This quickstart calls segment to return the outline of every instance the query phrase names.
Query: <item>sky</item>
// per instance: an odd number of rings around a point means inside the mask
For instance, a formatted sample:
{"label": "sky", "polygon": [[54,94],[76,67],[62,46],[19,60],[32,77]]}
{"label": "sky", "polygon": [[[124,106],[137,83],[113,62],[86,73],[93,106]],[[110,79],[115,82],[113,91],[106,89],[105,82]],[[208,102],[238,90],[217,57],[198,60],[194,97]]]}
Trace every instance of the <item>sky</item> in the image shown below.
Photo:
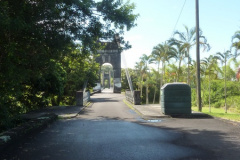
{"label": "sky", "polygon": [[[122,53],[122,68],[134,68],[136,62],[139,62],[139,58],[144,54],[150,55],[154,46],[164,42],[172,37],[175,30],[182,32],[184,31],[184,24],[189,28],[195,27],[195,0],[172,0],[131,0],[136,6],[134,13],[140,14],[136,22],[137,26],[124,34],[124,39],[130,42],[132,48]],[[232,37],[236,31],[240,30],[240,0],[199,0],[199,15],[200,27],[203,33],[211,47],[211,51],[205,52],[200,51],[200,59],[219,52],[223,52],[230,49]],[[191,51],[191,56],[195,61],[196,57],[195,47]],[[178,22],[177,21],[182,9],[182,12]],[[126,64],[124,64],[124,58],[125,56]]]}

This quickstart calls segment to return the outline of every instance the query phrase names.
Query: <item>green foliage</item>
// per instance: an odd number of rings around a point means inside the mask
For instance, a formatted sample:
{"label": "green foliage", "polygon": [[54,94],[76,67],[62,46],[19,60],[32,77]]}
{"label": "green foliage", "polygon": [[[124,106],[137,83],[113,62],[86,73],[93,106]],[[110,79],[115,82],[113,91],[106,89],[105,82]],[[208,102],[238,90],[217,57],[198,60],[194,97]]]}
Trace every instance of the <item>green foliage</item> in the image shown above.
{"label": "green foliage", "polygon": [[[99,68],[99,64],[96,63],[93,58],[88,55],[81,52],[79,48],[75,48],[77,49],[71,51],[68,55],[63,58],[62,63],[64,69],[66,73],[66,82],[64,86],[64,93],[62,97],[61,97],[63,102],[60,103],[62,104],[69,105],[73,105],[75,100],[75,95],[76,91],[84,89],[83,88],[83,86],[86,81],[88,82],[87,90],[88,89],[94,86],[97,79],[99,79],[98,74]],[[59,105],[60,101],[59,103],[56,105]]]}
{"label": "green foliage", "polygon": [[[192,90],[192,104],[194,107],[197,103],[196,90],[196,74],[197,70],[196,66],[196,62],[189,57],[189,52],[191,47],[195,45],[195,32],[194,28],[190,30],[185,26],[187,33],[175,31],[175,35],[179,35],[178,39],[172,38],[164,43],[166,44],[161,44],[153,48],[152,57],[152,61],[156,63],[158,72],[162,74],[161,79],[159,75],[158,76],[161,80],[160,82],[162,86],[166,83],[176,82],[188,82]],[[236,74],[234,70],[230,64],[232,56],[231,51],[227,51],[223,53],[217,53],[201,60],[200,72],[201,72],[201,85],[202,104],[205,106],[209,105],[209,96],[210,98],[210,106],[215,107],[221,108],[225,106],[225,86],[224,81],[226,76],[227,104],[228,109],[237,109],[239,108],[236,102],[238,102],[237,97],[239,97],[239,82],[236,82]],[[146,76],[145,71],[144,64],[141,59],[140,61],[136,63],[136,70],[138,73],[138,77],[137,84],[140,89],[144,91],[145,87],[144,85],[148,84],[149,88],[149,92],[150,102],[152,96],[159,92],[159,90],[151,89],[157,87],[161,88],[158,83],[155,83],[160,80],[152,75],[156,74],[153,71]],[[206,40],[201,31],[200,35],[201,39],[201,44],[204,50],[207,49],[209,51],[210,47]],[[187,64],[182,64],[187,57],[188,61]],[[177,60],[178,64],[172,61],[173,58]],[[218,60],[222,61],[222,65],[219,65]],[[143,91],[142,97],[144,98],[146,94]],[[236,58],[233,62],[237,64]],[[210,87],[210,94],[209,91],[209,85]],[[171,50],[173,52],[167,52]],[[237,54],[233,55],[236,57]],[[238,37],[233,37],[238,39]]]}
{"label": "green foliage", "polygon": [[[137,72],[134,70],[130,68],[128,68],[128,71],[132,82],[133,88],[134,90],[138,90],[137,84],[138,76]],[[130,89],[129,84],[127,78],[125,69],[122,69],[121,72],[121,77],[122,81],[121,79],[122,87],[122,91],[125,91],[126,89]]]}
{"label": "green foliage", "polygon": [[196,88],[191,88],[191,98],[192,106],[196,106],[197,104],[197,97]]}
{"label": "green foliage", "polygon": [[232,96],[228,98],[227,101],[228,106],[230,109],[230,111],[236,112],[240,113],[240,101],[239,96]]}
{"label": "green foliage", "polygon": [[[79,1],[73,0],[49,0],[36,1],[22,0],[18,1],[12,0],[0,0],[0,7],[0,96],[0,126],[7,127],[17,115],[35,109],[47,106],[63,104],[72,104],[75,97],[75,91],[82,89],[87,79],[89,88],[94,85],[99,67],[94,61],[94,54],[99,47],[98,39],[103,38],[112,38],[117,32],[120,36],[124,34],[125,29],[129,30],[136,25],[135,21],[139,15],[133,14],[134,4],[128,2],[124,4],[123,1],[113,0],[104,0],[97,2],[90,0]],[[120,44],[127,46],[129,44],[120,37]]]}
{"label": "green foliage", "polygon": [[[211,101],[211,106],[215,108],[222,108],[225,106],[225,102],[224,85],[224,81],[222,80],[212,80],[211,83],[210,95]],[[227,107],[232,109],[235,110],[239,110],[239,101],[240,91],[239,93],[240,87],[240,83],[235,81],[227,81],[226,85],[227,95]],[[208,88],[206,88],[202,87],[202,95],[203,105],[205,106],[209,105],[209,93]],[[195,99],[195,95],[196,94],[192,93],[193,97],[193,99]]]}

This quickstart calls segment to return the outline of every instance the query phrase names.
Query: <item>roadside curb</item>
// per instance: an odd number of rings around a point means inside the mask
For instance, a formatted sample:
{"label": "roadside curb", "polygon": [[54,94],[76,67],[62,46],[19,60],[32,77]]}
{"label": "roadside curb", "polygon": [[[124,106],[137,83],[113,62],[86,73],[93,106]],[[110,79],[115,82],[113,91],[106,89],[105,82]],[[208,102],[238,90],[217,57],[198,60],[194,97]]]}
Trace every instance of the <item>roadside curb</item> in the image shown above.
{"label": "roadside curb", "polygon": [[215,117],[213,118],[224,122],[225,123],[226,123],[236,126],[240,127],[240,122],[231,120],[218,117]]}
{"label": "roadside curb", "polygon": [[38,132],[45,128],[57,119],[57,115],[52,113],[48,113],[50,114],[46,114],[34,119],[30,120],[27,122],[19,126],[4,132],[0,133],[0,151],[2,151],[12,144],[18,143],[22,141],[20,140],[23,139],[30,135]]}
{"label": "roadside curb", "polygon": [[123,102],[131,109],[136,112],[139,116],[143,117],[144,115],[135,108],[131,105],[133,104],[131,104],[125,99],[123,99]]}
{"label": "roadside curb", "polygon": [[164,115],[160,116],[162,115],[156,116],[144,115],[141,111],[134,107],[135,106],[130,103],[125,99],[123,99],[123,101],[129,108],[133,110],[140,116],[145,120],[153,119],[168,118],[172,118],[172,117],[168,115]]}
{"label": "roadside curb", "polygon": [[210,118],[215,118],[217,117],[213,117],[207,114],[200,112],[199,112],[191,111],[193,112],[189,115],[158,115],[160,116],[156,115],[146,115],[142,112],[140,108],[139,109],[125,99],[123,101],[129,108],[133,110],[140,116],[144,119],[146,120],[151,119],[155,119],[172,118],[182,118],[193,119]]}
{"label": "roadside curb", "polygon": [[76,118],[83,110],[93,104],[91,103],[93,102],[88,102],[82,107],[81,107],[79,112],[78,113],[70,114],[58,115],[58,119],[67,119]]}

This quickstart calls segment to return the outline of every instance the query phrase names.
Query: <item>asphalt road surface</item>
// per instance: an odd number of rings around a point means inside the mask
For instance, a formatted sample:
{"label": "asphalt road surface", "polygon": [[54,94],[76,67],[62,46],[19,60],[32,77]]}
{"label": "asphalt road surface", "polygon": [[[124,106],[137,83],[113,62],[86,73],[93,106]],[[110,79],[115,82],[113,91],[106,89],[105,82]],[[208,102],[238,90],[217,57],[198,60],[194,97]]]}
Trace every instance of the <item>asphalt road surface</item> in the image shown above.
{"label": "asphalt road surface", "polygon": [[9,159],[38,160],[42,159],[65,160],[149,160],[174,159],[240,159],[240,154],[239,127],[219,120],[209,118],[207,119],[168,118],[147,120],[142,118],[123,103],[123,95],[104,92],[103,93],[92,96],[93,104],[84,110],[77,118],[65,120],[59,120],[55,122],[49,127],[38,134],[28,138],[21,145],[15,146],[2,158]]}

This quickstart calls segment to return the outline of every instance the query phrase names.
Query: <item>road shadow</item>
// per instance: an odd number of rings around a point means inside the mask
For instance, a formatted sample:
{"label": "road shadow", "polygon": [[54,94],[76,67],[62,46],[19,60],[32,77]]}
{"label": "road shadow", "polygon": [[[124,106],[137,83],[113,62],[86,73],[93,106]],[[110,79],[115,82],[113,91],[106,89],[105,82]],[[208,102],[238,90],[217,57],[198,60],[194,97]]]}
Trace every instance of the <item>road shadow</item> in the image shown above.
{"label": "road shadow", "polygon": [[91,97],[90,102],[96,103],[100,103],[113,102],[119,102],[119,101],[112,98],[92,98]]}
{"label": "road shadow", "polygon": [[[239,151],[240,149],[239,133],[240,133],[239,129],[237,130],[230,130],[232,133],[214,130],[214,128],[205,129],[201,129],[198,125],[204,122],[208,125],[207,121],[208,122],[212,121],[213,118],[199,119],[200,123],[193,123],[194,128],[178,126],[171,127],[169,123],[166,123],[162,125],[161,121],[158,123],[150,123],[145,120],[140,119],[140,120],[137,119],[133,122],[131,118],[125,118],[105,116],[99,116],[95,119],[75,118],[67,120],[61,120],[54,123],[53,126],[57,124],[57,128],[55,129],[50,128],[44,131],[46,133],[44,138],[48,138],[50,142],[49,144],[44,144],[44,147],[38,147],[35,143],[43,144],[37,138],[26,138],[25,144],[21,144],[17,146],[14,145],[14,148],[9,151],[5,152],[2,156],[0,154],[0,159],[6,159],[10,157],[18,158],[18,156],[23,159],[29,156],[33,155],[38,154],[43,157],[49,155],[50,153],[46,151],[55,148],[56,152],[51,152],[52,155],[56,156],[60,159],[67,154],[64,154],[73,150],[77,147],[70,145],[69,146],[70,142],[75,142],[73,138],[66,142],[66,146],[59,146],[59,141],[66,139],[66,137],[74,137],[84,128],[88,127],[90,132],[90,126],[95,125],[101,125],[102,122],[105,123],[110,120],[110,123],[113,129],[119,128],[119,122],[123,121],[127,122],[126,125],[122,125],[122,128],[127,128],[129,123],[139,124],[138,125],[156,128],[159,133],[165,132],[165,130],[170,131],[166,133],[178,133],[175,135],[181,135],[177,138],[172,143],[177,146],[181,146],[192,149],[201,151],[202,155],[191,155],[191,157],[184,157],[183,160],[190,159],[228,159],[235,160],[239,159],[240,155]],[[192,121],[192,118],[183,117],[178,119],[183,122]],[[89,110],[82,110],[81,114],[89,114],[93,111]],[[135,128],[129,127],[126,133],[131,131]],[[180,123],[177,118],[174,120],[176,124]],[[222,127],[229,126],[223,122]],[[40,132],[38,138],[44,133]],[[174,151],[169,151],[169,153],[174,154]],[[170,118],[164,118],[168,120],[173,120]],[[62,152],[61,156],[56,154]],[[124,133],[122,133],[124,141]],[[219,121],[217,120],[213,119],[213,121]],[[174,136],[175,134],[169,134]],[[42,152],[43,149],[46,152]],[[78,125],[73,125],[76,123]],[[78,121],[81,119],[82,121]],[[167,148],[164,149],[168,150]]]}
{"label": "road shadow", "polygon": [[[150,127],[158,128],[160,130],[166,130],[177,133],[182,133],[182,137],[173,142],[176,145],[194,149],[201,150],[204,154],[200,159],[227,159],[238,160],[240,156],[240,126],[233,126],[232,124],[216,119],[213,117],[206,114],[200,113],[193,113],[190,115],[175,115],[170,118],[165,118],[159,119],[159,118],[148,120],[150,119],[144,119],[140,116],[134,120],[131,118],[124,118],[116,117],[102,116],[96,117],[98,118],[92,121],[124,121]],[[197,154],[196,156],[186,157],[183,159],[199,159]],[[84,114],[88,114],[89,111],[81,113]],[[188,125],[184,125],[185,122],[188,122]],[[189,123],[193,123],[190,126]]]}
{"label": "road shadow", "polygon": [[[225,121],[217,119],[211,116],[200,114],[194,113],[193,115],[183,116],[174,116],[174,118],[158,119],[148,121],[136,122],[139,124],[156,128],[161,129],[167,130],[179,133],[183,133],[181,138],[175,141],[174,144],[201,150],[206,154],[203,159],[211,159],[226,160],[224,159],[238,160],[240,156],[240,125],[236,125],[236,124],[229,121]],[[197,157],[186,157],[183,159],[200,159]],[[190,125],[188,124],[193,123]]]}
{"label": "road shadow", "polygon": [[[218,126],[215,128],[202,129],[200,126],[198,130],[198,124],[193,122],[193,127],[191,128],[187,126],[186,127],[178,126],[180,127],[168,125],[168,122],[162,125],[161,121],[155,121],[158,123],[152,123],[146,120],[142,119],[134,120],[130,118],[111,117],[107,116],[100,116],[96,119],[92,119],[88,121],[119,121],[123,121],[131,123],[135,123],[139,125],[156,128],[160,131],[165,130],[175,133],[181,133],[181,137],[172,142],[174,144],[178,146],[183,146],[183,147],[195,149],[200,151],[204,154],[202,154],[199,159],[199,155],[194,155],[190,157],[184,157],[184,160],[197,159],[212,160],[216,159],[221,160],[229,159],[234,160],[238,160],[240,156],[240,137],[239,135],[240,131],[240,127],[229,126],[227,125],[232,125],[221,121],[216,123],[223,123],[222,125],[223,129],[225,127],[233,128],[230,132],[225,131],[217,130]],[[219,121],[211,118],[202,119],[202,117],[198,120],[203,120],[203,122],[207,122],[208,120]],[[187,118],[183,121],[191,121],[192,118],[188,119]],[[176,123],[181,123],[177,120],[175,120]],[[209,123],[204,124],[207,126]],[[82,120],[87,120],[83,118]],[[168,120],[163,120],[164,122]]]}
{"label": "road shadow", "polygon": [[169,115],[173,118],[179,118],[194,119],[212,119],[215,118],[210,115],[198,112],[195,113],[194,111],[193,113],[186,115]]}
{"label": "road shadow", "polygon": [[[238,138],[234,136],[231,137],[230,134],[218,131],[202,130],[198,129],[178,128],[172,129],[174,128],[162,127],[157,127],[157,128],[170,130],[174,132],[179,132],[183,133],[182,138],[175,141],[174,144],[179,145],[191,148],[198,149],[204,151],[205,155],[204,159],[211,159],[226,160],[224,159],[238,160],[240,156],[239,149],[240,151],[240,141],[238,136]],[[194,159],[194,157],[186,157],[183,159]]]}

